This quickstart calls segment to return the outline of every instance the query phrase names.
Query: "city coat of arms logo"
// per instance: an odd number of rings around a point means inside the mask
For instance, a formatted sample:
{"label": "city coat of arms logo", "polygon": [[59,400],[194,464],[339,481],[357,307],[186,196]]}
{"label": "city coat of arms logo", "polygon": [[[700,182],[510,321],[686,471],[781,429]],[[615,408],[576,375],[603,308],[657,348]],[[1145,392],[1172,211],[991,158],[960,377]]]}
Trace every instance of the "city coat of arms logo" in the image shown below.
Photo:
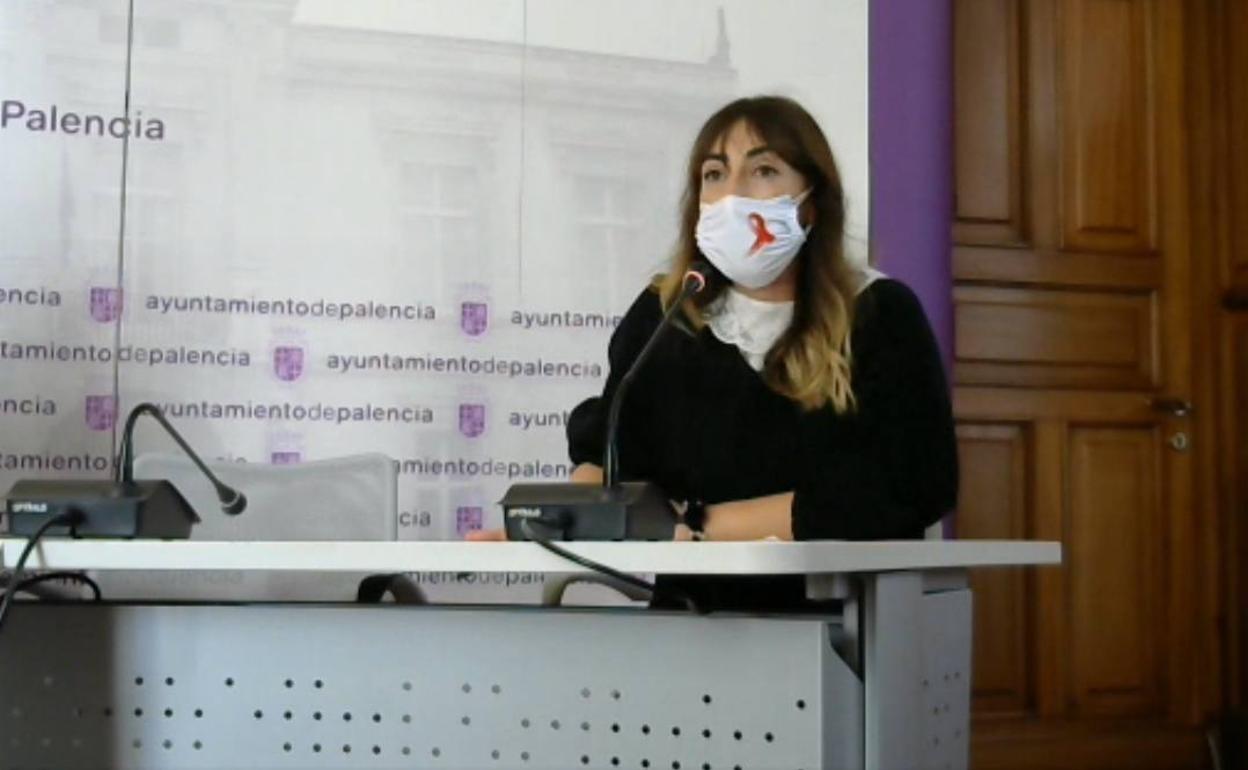
{"label": "city coat of arms logo", "polygon": [[115,426],[117,410],[116,397],[109,395],[87,395],[85,402],[85,422],[90,429],[96,431],[103,431],[110,430]]}
{"label": "city coat of arms logo", "polygon": [[475,438],[481,435],[485,429],[485,406],[481,404],[460,404],[459,409],[459,431],[468,438]]}
{"label": "city coat of arms logo", "polygon": [[294,346],[279,346],[274,349],[273,358],[274,371],[279,380],[286,381],[294,381],[302,376],[304,369],[304,351],[302,347]]}
{"label": "city coat of arms logo", "polygon": [[474,302],[466,301],[461,304],[461,328],[464,333],[470,336],[479,336],[485,332],[488,326],[488,305],[483,302]]}
{"label": "city coat of arms logo", "polygon": [[89,291],[89,308],[91,318],[100,323],[109,323],[117,320],[120,316],[122,309],[122,292],[121,288],[99,287],[92,287]]}

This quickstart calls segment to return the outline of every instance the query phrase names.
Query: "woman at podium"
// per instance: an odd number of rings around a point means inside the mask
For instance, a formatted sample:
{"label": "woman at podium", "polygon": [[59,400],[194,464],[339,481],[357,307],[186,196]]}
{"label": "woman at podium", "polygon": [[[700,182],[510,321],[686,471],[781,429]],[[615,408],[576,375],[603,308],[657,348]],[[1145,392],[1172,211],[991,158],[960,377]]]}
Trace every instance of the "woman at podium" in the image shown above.
{"label": "woman at podium", "polygon": [[[619,423],[619,476],[656,482],[684,511],[676,539],[751,540],[764,538],[869,540],[918,538],[956,504],[958,472],[950,399],[938,348],[917,298],[905,285],[847,259],[844,250],[845,198],[835,159],[821,128],[802,106],[786,98],[765,96],[735,100],[707,119],[690,151],[677,247],[669,271],[639,293],[609,342],[610,372],[602,394],[584,401],[572,411],[567,428],[574,482],[601,483],[608,406],[622,378],[681,291],[686,271],[699,260],[710,264],[707,287],[685,302],[677,329],[669,329],[640,368],[623,403]],[[676,587],[710,607],[796,607],[803,603],[802,579],[666,579],[660,579],[657,605]]]}
{"label": "woman at podium", "polygon": [[[600,483],[606,408],[620,380],[681,288],[683,274],[698,259],[711,264],[710,284],[683,308],[688,333],[668,331],[640,370],[622,406],[619,435],[621,476],[653,481],[687,506],[677,539],[746,540],[763,538],[860,540],[918,538],[956,504],[958,471],[950,400],[939,351],[918,300],[905,285],[846,259],[844,248],[845,198],[835,159],[821,128],[803,107],[783,97],[738,99],[709,117],[690,149],[678,244],[669,273],[640,292],[608,345],[611,370],[602,395],[581,403],[571,414],[567,430],[575,480]],[[704,598],[718,605],[771,603],[792,592],[757,584],[761,596],[743,596],[739,580]]]}

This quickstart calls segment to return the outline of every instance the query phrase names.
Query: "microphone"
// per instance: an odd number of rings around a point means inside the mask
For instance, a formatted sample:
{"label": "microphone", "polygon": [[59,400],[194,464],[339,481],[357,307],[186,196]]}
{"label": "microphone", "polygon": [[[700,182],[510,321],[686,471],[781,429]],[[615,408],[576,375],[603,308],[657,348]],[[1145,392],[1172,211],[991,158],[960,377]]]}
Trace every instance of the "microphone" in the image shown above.
{"label": "microphone", "polygon": [[127,418],[123,431],[121,443],[121,461],[115,468],[114,480],[124,485],[133,485],[133,430],[138,418],[144,414],[151,416],[162,426],[214,487],[224,513],[235,516],[245,510],[247,501],[243,494],[222,482],[205,464],[166,418],[161,410],[153,404],[144,402],[133,408]]}
{"label": "microphone", "polygon": [[560,483],[516,484],[511,486],[501,501],[507,535],[510,540],[540,539],[541,535],[532,531],[535,524],[565,540],[671,540],[677,519],[664,491],[651,481],[619,481],[618,431],[622,406],[629,388],[661,338],[688,299],[705,288],[708,282],[709,265],[698,261],[686,272],[681,292],[669,308],[619,383],[610,403],[604,446],[603,485]]}
{"label": "microphone", "polygon": [[235,516],[246,508],[246,497],[222,482],[212,473],[156,406],[142,402],[127,417],[121,441],[121,453],[110,480],[62,479],[29,479],[16,481],[6,495],[10,534],[28,537],[41,531],[51,535],[69,535],[74,537],[144,539],[186,539],[200,518],[177,488],[169,480],[134,480],[133,475],[133,433],[135,422],[143,413],[155,418],[214,486],[225,513]]}
{"label": "microphone", "polygon": [[676,314],[680,311],[687,299],[703,290],[707,284],[708,264],[704,262],[695,262],[685,274],[681,293],[667,310],[662,319],[628,370],[621,379],[610,405],[605,440],[603,464],[604,475],[602,484],[606,487],[615,487],[618,482],[618,433],[619,419],[625,395],[636,376]]}

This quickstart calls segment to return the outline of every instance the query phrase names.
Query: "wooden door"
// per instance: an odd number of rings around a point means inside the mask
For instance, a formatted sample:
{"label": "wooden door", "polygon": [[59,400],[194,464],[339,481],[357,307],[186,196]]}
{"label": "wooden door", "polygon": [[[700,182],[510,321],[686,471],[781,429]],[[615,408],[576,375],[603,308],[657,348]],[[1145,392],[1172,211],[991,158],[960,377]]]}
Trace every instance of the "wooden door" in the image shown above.
{"label": "wooden door", "polygon": [[1205,516],[1193,482],[1193,459],[1202,436],[1192,413],[1192,271],[1185,113],[1184,4],[1163,0],[956,0],[956,218],[953,224],[955,293],[955,410],[959,425],[963,482],[957,529],[960,537],[1054,539],[1064,543],[1064,568],[976,574],[975,737],[973,757],[975,767],[1200,767],[1204,710],[1198,679],[1203,616],[1194,606],[1198,533]]}

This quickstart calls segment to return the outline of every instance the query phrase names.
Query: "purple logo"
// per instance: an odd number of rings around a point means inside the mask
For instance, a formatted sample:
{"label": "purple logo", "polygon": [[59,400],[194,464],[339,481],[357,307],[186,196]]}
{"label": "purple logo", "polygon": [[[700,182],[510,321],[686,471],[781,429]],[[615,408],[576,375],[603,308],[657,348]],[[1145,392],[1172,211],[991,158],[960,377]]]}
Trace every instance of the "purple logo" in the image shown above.
{"label": "purple logo", "polygon": [[122,292],[121,288],[97,287],[92,287],[89,292],[89,307],[91,316],[96,322],[107,323],[115,321],[119,318],[122,308]]}
{"label": "purple logo", "polygon": [[464,536],[467,532],[479,530],[483,528],[483,508],[479,506],[461,506],[456,509],[456,531],[459,536]]}
{"label": "purple logo", "polygon": [[488,325],[488,304],[481,302],[462,302],[461,307],[461,329],[470,336],[478,336],[485,332]]}
{"label": "purple logo", "polygon": [[297,451],[273,451],[270,455],[270,462],[274,465],[293,465],[301,462],[301,453]]}
{"label": "purple logo", "polygon": [[474,438],[479,436],[485,431],[485,406],[481,404],[460,404],[459,409],[459,430],[465,437]]}
{"label": "purple logo", "polygon": [[98,396],[87,396],[85,402],[85,421],[90,430],[99,431],[111,430],[115,425],[117,410],[116,398],[110,395],[102,395]]}
{"label": "purple logo", "polygon": [[294,381],[303,374],[304,352],[301,347],[291,346],[279,346],[274,349],[273,360],[275,374],[281,381]]}

